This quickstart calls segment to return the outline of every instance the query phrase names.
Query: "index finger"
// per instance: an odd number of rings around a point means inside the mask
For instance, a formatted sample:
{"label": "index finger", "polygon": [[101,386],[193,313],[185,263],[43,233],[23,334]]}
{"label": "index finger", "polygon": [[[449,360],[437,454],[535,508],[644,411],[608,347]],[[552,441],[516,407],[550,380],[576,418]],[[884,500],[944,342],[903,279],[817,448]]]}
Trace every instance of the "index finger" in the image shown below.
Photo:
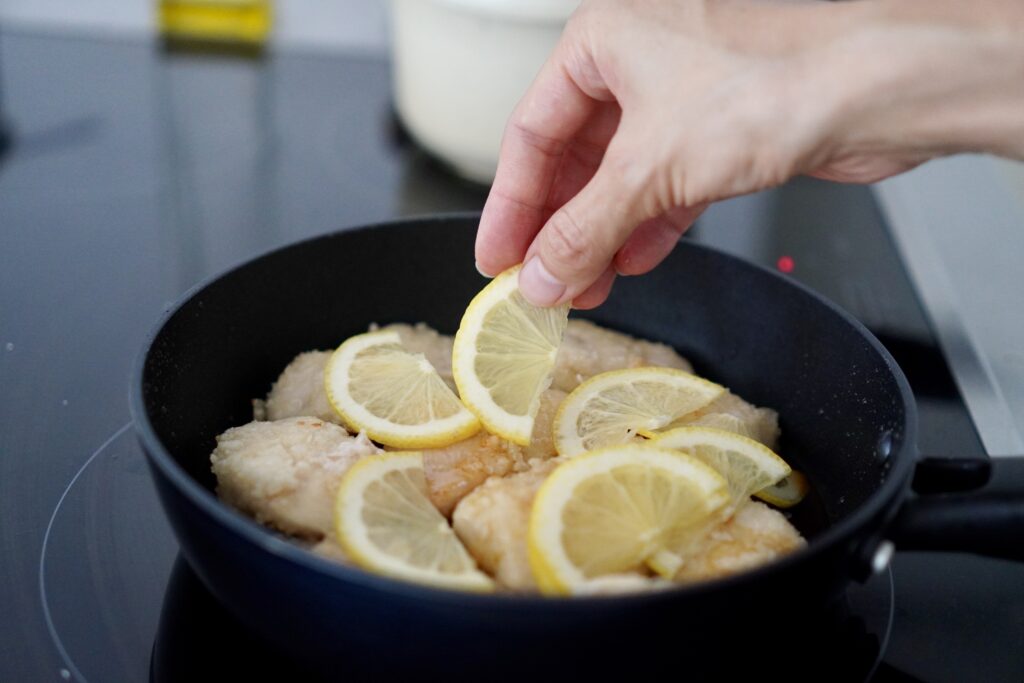
{"label": "index finger", "polygon": [[522,261],[528,247],[545,222],[551,209],[547,204],[564,149],[588,119],[599,103],[580,88],[565,68],[564,48],[561,44],[549,58],[509,119],[504,132],[496,175],[482,214],[475,246],[476,265],[483,272],[494,275]]}

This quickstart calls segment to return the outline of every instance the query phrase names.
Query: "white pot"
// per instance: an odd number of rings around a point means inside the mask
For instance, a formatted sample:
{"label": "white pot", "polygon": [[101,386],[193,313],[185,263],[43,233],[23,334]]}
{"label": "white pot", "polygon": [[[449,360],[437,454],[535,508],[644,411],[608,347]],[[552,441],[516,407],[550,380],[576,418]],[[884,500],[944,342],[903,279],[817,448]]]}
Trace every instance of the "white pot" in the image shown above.
{"label": "white pot", "polygon": [[566,20],[580,0],[391,0],[394,99],[400,119],[419,144],[454,167],[459,174],[476,182],[491,183],[496,169],[500,142],[506,120],[557,42]]}

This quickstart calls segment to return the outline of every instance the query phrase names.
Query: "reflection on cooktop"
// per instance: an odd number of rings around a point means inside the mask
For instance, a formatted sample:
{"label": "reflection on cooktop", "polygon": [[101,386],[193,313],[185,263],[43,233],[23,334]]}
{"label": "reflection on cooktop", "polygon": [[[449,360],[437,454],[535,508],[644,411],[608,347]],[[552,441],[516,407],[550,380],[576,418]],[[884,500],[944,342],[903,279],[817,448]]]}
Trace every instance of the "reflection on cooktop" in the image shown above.
{"label": "reflection on cooktop", "polygon": [[[54,641],[64,660],[66,678],[85,681],[152,680],[160,683],[202,680],[319,680],[316,675],[245,628],[218,603],[180,555],[153,490],[144,459],[129,425],[125,425],[81,468],[55,509],[40,562],[40,589]],[[893,601],[891,577],[887,572],[864,585],[851,587],[842,601],[808,619],[788,624],[785,615],[767,616],[762,633],[765,652],[800,650],[799,665],[806,675],[816,671],[833,681],[864,681],[880,659],[892,625]],[[412,663],[392,663],[352,651],[346,676],[400,674],[430,675]],[[732,674],[751,664],[751,675],[764,670],[765,660],[746,655],[729,668]]]}
{"label": "reflection on cooktop", "polygon": [[119,430],[89,458],[70,483],[53,512],[43,546],[39,570],[41,599],[47,624],[70,679],[94,681],[142,681],[148,673],[148,659],[165,585],[178,548],[159,503],[142,455],[129,424]]}
{"label": "reflection on cooktop", "polygon": [[[325,680],[288,657],[250,631],[228,614],[207,590],[180,554],[174,564],[166,589],[150,663],[150,680],[156,683],[176,683],[201,680],[299,680],[312,682]],[[351,678],[353,670],[338,672],[338,678]]]}

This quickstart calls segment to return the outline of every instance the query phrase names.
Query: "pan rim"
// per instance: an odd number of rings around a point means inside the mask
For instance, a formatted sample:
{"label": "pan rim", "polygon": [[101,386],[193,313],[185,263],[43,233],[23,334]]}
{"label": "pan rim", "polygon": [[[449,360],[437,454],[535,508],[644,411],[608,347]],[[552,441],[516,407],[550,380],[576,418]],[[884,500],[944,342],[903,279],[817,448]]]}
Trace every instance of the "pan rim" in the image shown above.
{"label": "pan rim", "polygon": [[[436,604],[462,604],[468,608],[525,610],[584,609],[600,606],[631,607],[669,599],[684,601],[690,596],[727,593],[736,586],[777,576],[841,544],[879,542],[884,536],[867,533],[874,518],[891,519],[896,513],[909,486],[917,455],[917,411],[914,397],[903,372],[883,345],[862,323],[833,302],[807,286],[770,269],[708,246],[686,241],[684,248],[710,252],[782,281],[811,298],[851,325],[885,362],[897,384],[905,410],[900,444],[893,450],[889,475],[869,497],[846,517],[831,524],[800,549],[760,567],[710,581],[684,585],[651,592],[584,596],[559,599],[538,595],[511,592],[483,594],[420,585],[383,576],[323,558],[303,548],[227,506],[185,471],[157,436],[143,399],[145,366],[153,345],[168,322],[200,293],[222,279],[283,252],[350,233],[371,231],[417,223],[479,222],[480,212],[447,212],[397,218],[345,227],[271,248],[240,261],[190,287],[172,306],[166,308],[147,334],[133,364],[129,396],[129,406],[135,432],[151,465],[186,499],[203,514],[245,541],[302,569],[314,571],[359,588]],[[844,583],[855,573],[846,572]]]}

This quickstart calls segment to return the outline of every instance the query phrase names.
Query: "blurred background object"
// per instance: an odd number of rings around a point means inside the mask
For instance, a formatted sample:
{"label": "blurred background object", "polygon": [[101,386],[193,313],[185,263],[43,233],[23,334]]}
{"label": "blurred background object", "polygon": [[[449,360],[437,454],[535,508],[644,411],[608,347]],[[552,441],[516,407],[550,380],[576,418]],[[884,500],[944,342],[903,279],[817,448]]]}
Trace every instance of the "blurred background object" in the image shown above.
{"label": "blurred background object", "polygon": [[[387,48],[386,9],[385,0],[269,0],[273,7],[273,31],[267,42],[273,48],[370,53],[381,53]],[[158,19],[161,0],[3,0],[0,4],[0,24],[17,31],[26,30],[96,38],[133,39],[154,35],[159,29]]]}
{"label": "blurred background object", "polygon": [[1,164],[11,142],[11,135],[5,115],[4,103],[3,62],[3,43],[2,26],[0,26],[0,162]]}
{"label": "blurred background object", "polygon": [[417,142],[451,165],[459,175],[487,185],[493,180],[505,121],[557,42],[562,28],[580,0],[392,0],[392,54],[395,100],[399,116]]}
{"label": "blurred background object", "polygon": [[158,22],[161,33],[166,40],[188,43],[240,43],[262,46],[271,30],[272,19],[272,4],[270,0],[159,0]]}

